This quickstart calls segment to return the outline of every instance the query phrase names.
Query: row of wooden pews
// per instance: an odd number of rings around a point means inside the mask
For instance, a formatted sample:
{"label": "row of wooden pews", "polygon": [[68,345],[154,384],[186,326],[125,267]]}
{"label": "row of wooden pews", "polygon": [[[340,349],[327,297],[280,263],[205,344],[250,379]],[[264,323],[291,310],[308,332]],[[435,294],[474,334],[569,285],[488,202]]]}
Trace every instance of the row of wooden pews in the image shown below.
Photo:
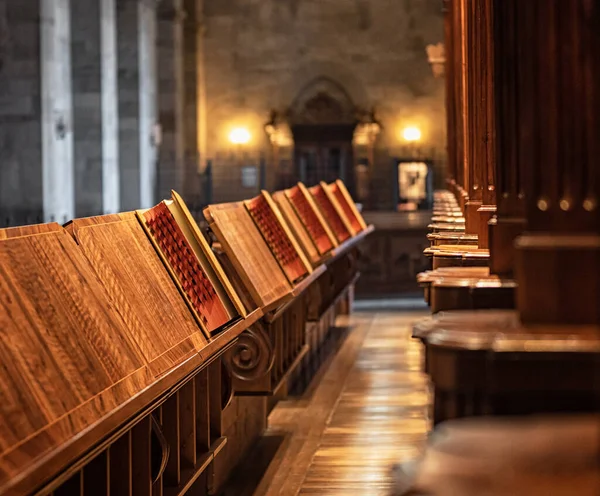
{"label": "row of wooden pews", "polygon": [[374,228],[366,225],[341,180],[307,189],[303,184],[271,195],[265,191],[249,201],[208,206],[204,214],[208,228],[203,232],[178,194],[148,210],[74,220],[63,227],[55,223],[0,230],[0,495],[143,495],[215,494],[267,424],[268,412],[298,379],[311,374],[321,346],[337,316],[351,310],[359,244]]}
{"label": "row of wooden pews", "polygon": [[544,0],[446,0],[447,91],[449,167],[448,190],[437,192],[427,254],[432,260],[431,270],[418,275],[433,316],[415,324],[413,336],[423,342],[426,354],[425,367],[434,388],[433,423],[437,427],[422,461],[404,472],[413,494],[451,494],[470,495],[599,494],[600,476],[597,468],[600,457],[600,381],[600,190],[598,156],[600,137],[600,96],[597,83],[600,77],[600,2],[583,0],[560,2]]}

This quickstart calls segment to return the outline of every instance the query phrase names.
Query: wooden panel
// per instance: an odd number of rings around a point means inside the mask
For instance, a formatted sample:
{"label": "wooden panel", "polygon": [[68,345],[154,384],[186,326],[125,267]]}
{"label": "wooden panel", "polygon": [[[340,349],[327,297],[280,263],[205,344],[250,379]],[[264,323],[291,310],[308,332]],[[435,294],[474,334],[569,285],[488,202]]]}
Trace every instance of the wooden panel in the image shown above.
{"label": "wooden panel", "polygon": [[195,467],[197,458],[196,439],[196,398],[195,379],[190,381],[179,391],[180,411],[180,441],[181,461],[182,467]]}
{"label": "wooden panel", "polygon": [[325,189],[322,184],[319,184],[310,188],[309,190],[322,214],[329,225],[336,238],[339,243],[342,243],[352,236],[351,229],[346,221],[328,196]]}
{"label": "wooden panel", "polygon": [[[29,234],[25,228],[21,230],[22,237],[14,237],[14,232],[0,234],[0,298],[0,363],[12,365],[0,370],[0,489],[9,479],[101,418],[122,400],[112,394],[97,396],[144,367],[146,363],[139,348],[132,342],[121,318],[110,304],[107,294],[74,241],[62,228],[51,227],[46,234]],[[130,397],[148,384],[139,378],[129,382],[121,382],[119,387]]]}
{"label": "wooden panel", "polygon": [[353,233],[356,234],[364,230],[367,226],[363,218],[342,181],[338,180],[334,183],[328,185],[328,189],[350,223]]}
{"label": "wooden panel", "polygon": [[257,228],[245,207],[242,203],[227,203],[229,204],[212,205],[206,209],[204,213],[213,231],[253,298],[260,307],[270,309],[277,305],[290,296],[292,288],[287,279]]}
{"label": "wooden panel", "polygon": [[208,452],[211,444],[210,433],[210,418],[209,411],[210,407],[209,398],[209,376],[208,369],[202,369],[194,378],[194,382],[196,405],[196,437],[197,451],[198,455]]}
{"label": "wooden panel", "polygon": [[72,232],[112,299],[112,303],[126,322],[128,331],[148,362],[155,362],[156,373],[161,374],[205,346],[207,342],[193,316],[134,213],[121,214],[77,220],[72,223]]}
{"label": "wooden panel", "polygon": [[119,438],[109,449],[110,467],[110,494],[114,496],[131,496],[133,484],[132,477],[132,432],[129,431]]}
{"label": "wooden panel", "polygon": [[207,388],[209,408],[210,436],[210,443],[221,437],[223,433],[222,424],[222,407],[221,403],[222,391],[222,367],[220,361],[217,361],[210,364],[208,370],[208,381]]}
{"label": "wooden panel", "polygon": [[285,191],[286,195],[311,237],[322,257],[328,253],[338,244],[335,237],[329,228],[320,212],[317,208],[312,197],[304,185],[300,183],[297,186]]}
{"label": "wooden panel", "polygon": [[316,246],[284,192],[280,191],[275,193],[272,195],[284,217],[302,248],[312,264],[314,265],[318,264],[321,258]]}
{"label": "wooden panel", "polygon": [[246,207],[276,259],[286,275],[289,281],[293,284],[309,274],[311,268],[308,262],[305,258],[299,246],[291,234],[279,212],[266,192],[263,192],[261,195],[245,202]]}
{"label": "wooden panel", "polygon": [[59,488],[53,493],[57,496],[84,496],[84,477],[83,472],[78,472],[73,476]]}
{"label": "wooden panel", "polygon": [[108,450],[99,455],[84,468],[83,475],[84,492],[85,496],[110,496],[110,487],[109,483],[110,477],[110,464]]}
{"label": "wooden panel", "polygon": [[165,480],[169,486],[178,486],[181,481],[181,453],[179,448],[181,441],[180,425],[179,420],[180,415],[179,392],[175,392],[162,406],[162,426],[165,437],[170,447],[169,455],[164,475]]}
{"label": "wooden panel", "polygon": [[133,496],[150,496],[152,492],[151,439],[151,417],[147,416],[138,424],[133,428],[132,435],[132,466]]}

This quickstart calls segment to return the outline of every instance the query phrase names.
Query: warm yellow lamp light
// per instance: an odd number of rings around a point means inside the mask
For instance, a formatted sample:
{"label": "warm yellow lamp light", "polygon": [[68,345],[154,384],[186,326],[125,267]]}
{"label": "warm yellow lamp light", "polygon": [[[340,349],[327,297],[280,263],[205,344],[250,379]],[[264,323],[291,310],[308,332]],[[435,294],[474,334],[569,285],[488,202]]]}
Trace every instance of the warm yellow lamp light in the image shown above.
{"label": "warm yellow lamp light", "polygon": [[421,132],[418,128],[414,127],[408,127],[403,130],[402,135],[405,141],[411,142],[415,142],[420,140],[421,138]]}
{"label": "warm yellow lamp light", "polygon": [[235,128],[231,130],[229,135],[229,139],[232,144],[241,145],[246,144],[250,141],[251,137],[250,133],[247,129],[243,128]]}

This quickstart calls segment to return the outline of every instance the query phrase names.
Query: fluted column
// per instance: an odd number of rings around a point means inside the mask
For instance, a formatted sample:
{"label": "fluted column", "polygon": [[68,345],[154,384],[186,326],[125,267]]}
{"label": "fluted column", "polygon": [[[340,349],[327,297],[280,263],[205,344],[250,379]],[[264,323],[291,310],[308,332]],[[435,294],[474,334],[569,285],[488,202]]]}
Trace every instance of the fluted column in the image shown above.
{"label": "fluted column", "polygon": [[455,181],[454,190],[460,205],[464,209],[468,187],[468,167],[466,149],[466,142],[468,138],[467,127],[468,126],[466,108],[466,74],[467,69],[466,60],[467,34],[464,28],[465,4],[466,0],[449,0],[449,4],[451,21],[452,41],[448,56],[452,58],[452,98],[454,110],[454,122],[453,129],[454,139]]}
{"label": "fluted column", "polygon": [[451,190],[456,183],[457,174],[456,135],[456,101],[454,89],[454,83],[456,75],[455,70],[454,47],[454,28],[452,16],[455,0],[444,0],[443,4],[444,22],[444,44],[446,56],[445,66],[446,100],[447,143],[448,171],[448,181]]}
{"label": "fluted column", "polygon": [[508,277],[513,277],[515,260],[514,241],[525,229],[525,192],[523,180],[523,161],[520,155],[519,141],[518,137],[522,131],[522,122],[519,117],[519,107],[524,96],[516,76],[518,70],[516,58],[520,49],[519,44],[518,29],[524,29],[522,22],[517,16],[514,2],[493,1],[494,49],[494,104],[496,119],[496,135],[495,152],[497,165],[495,177],[497,216],[491,221],[489,230],[490,248],[490,269],[492,273]]}
{"label": "fluted column", "polygon": [[466,103],[467,129],[466,151],[468,168],[468,200],[465,210],[467,234],[477,234],[479,248],[488,248],[488,222],[495,212],[495,187],[494,183],[495,159],[494,143],[495,135],[495,120],[493,104],[493,24],[491,0],[465,0],[464,29],[467,33],[466,57],[467,85],[467,99]]}

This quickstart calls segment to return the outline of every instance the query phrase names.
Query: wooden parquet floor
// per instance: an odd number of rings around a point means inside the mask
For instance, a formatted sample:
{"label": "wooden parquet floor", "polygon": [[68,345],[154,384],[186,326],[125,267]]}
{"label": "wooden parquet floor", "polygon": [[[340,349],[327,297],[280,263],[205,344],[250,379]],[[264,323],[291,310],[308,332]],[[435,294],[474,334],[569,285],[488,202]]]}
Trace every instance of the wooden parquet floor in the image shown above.
{"label": "wooden parquet floor", "polygon": [[347,331],[336,352],[324,365],[310,387],[303,396],[279,403],[269,417],[269,429],[245,464],[236,471],[235,478],[225,492],[226,496],[241,495],[347,495],[376,496],[393,494],[393,465],[415,458],[423,448],[429,426],[428,416],[430,397],[427,377],[421,372],[423,359],[421,345],[410,338],[411,324],[426,313],[374,313],[356,313],[344,323]]}

